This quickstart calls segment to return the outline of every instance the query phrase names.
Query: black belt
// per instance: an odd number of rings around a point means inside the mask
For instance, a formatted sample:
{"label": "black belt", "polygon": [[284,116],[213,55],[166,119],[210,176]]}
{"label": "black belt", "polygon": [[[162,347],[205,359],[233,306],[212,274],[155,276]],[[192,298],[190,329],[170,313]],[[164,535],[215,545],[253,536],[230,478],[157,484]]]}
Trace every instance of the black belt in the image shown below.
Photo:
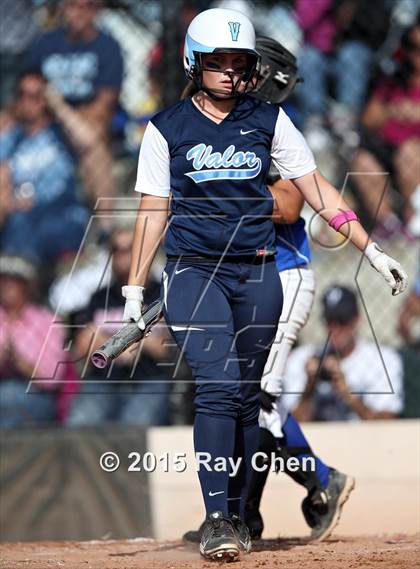
{"label": "black belt", "polygon": [[210,262],[221,263],[241,263],[260,264],[266,262],[270,262],[274,260],[276,253],[272,251],[267,251],[263,252],[258,252],[254,255],[227,255],[222,257],[216,256],[192,256],[186,255],[176,256],[168,255],[166,260],[171,261],[190,263]]}

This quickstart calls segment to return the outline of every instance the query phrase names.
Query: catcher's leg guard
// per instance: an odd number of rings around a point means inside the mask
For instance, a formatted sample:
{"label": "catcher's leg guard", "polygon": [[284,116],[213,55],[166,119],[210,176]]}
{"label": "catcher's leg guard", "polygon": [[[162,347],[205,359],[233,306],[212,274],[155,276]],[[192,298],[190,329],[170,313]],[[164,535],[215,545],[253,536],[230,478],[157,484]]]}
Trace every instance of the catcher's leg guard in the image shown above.
{"label": "catcher's leg guard", "polygon": [[[288,447],[284,446],[284,438],[276,440],[277,443],[276,454],[284,459],[284,472],[300,485],[305,487],[310,494],[315,489],[321,488],[315,469],[303,469],[301,459],[299,459],[302,454],[303,456],[316,458],[309,446],[295,447]],[[295,470],[295,460],[293,470],[290,470],[288,461],[291,457],[298,458],[299,460],[299,469]]]}
{"label": "catcher's leg guard", "polygon": [[259,452],[265,453],[265,457],[258,457],[255,464],[260,468],[263,464],[267,467],[261,471],[253,470],[249,493],[246,505],[245,519],[253,539],[260,539],[264,526],[260,510],[260,503],[268,475],[271,469],[273,456],[280,456],[283,460],[284,470],[293,480],[307,489],[308,496],[302,505],[302,509],[306,522],[310,527],[314,527],[318,520],[317,514],[322,514],[325,506],[322,501],[321,486],[314,470],[300,468],[296,471],[288,469],[288,459],[292,457],[298,457],[303,454],[307,456],[314,456],[310,447],[284,447],[284,439],[276,439],[268,429],[261,428]]}
{"label": "catcher's leg guard", "polygon": [[[293,447],[289,446],[285,446],[285,439],[277,439],[278,446],[277,451],[278,455],[283,458],[285,467],[283,471],[296,482],[307,489],[308,494],[302,502],[302,510],[305,520],[309,527],[313,528],[319,524],[322,517],[326,514],[328,507],[325,492],[318,477],[315,469],[309,469],[307,470],[302,467],[302,456],[316,458],[309,446]],[[295,457],[299,459],[300,468],[296,471],[292,471],[288,469],[288,458]]]}

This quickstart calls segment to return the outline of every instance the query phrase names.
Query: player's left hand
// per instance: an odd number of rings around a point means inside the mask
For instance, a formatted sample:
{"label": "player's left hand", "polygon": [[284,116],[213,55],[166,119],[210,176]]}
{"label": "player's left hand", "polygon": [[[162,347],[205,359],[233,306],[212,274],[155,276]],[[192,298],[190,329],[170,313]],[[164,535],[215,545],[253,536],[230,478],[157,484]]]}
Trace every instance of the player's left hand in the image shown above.
{"label": "player's left hand", "polygon": [[399,262],[398,262],[391,257],[384,253],[376,243],[370,243],[365,250],[365,254],[373,268],[375,268],[384,278],[387,283],[392,289],[392,295],[395,296],[403,292],[407,288],[408,282],[408,277]]}

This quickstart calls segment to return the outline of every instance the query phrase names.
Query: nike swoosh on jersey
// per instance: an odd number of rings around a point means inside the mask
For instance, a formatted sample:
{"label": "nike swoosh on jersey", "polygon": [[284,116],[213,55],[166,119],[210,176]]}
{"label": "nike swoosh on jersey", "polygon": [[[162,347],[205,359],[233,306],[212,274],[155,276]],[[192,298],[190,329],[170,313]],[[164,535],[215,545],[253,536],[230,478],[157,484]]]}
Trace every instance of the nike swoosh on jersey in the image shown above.
{"label": "nike swoosh on jersey", "polygon": [[206,331],[205,329],[197,327],[185,326],[180,326],[172,325],[171,327],[173,331],[186,331],[193,330],[202,331]]}
{"label": "nike swoosh on jersey", "polygon": [[191,268],[192,267],[186,267],[188,268],[184,268],[180,270],[175,270],[175,275],[177,275]]}
{"label": "nike swoosh on jersey", "polygon": [[241,129],[240,132],[241,135],[245,135],[256,131],[258,129],[254,129],[247,131],[245,131]]}
{"label": "nike swoosh on jersey", "polygon": [[224,491],[213,492],[209,491],[209,496],[211,497],[224,493]]}

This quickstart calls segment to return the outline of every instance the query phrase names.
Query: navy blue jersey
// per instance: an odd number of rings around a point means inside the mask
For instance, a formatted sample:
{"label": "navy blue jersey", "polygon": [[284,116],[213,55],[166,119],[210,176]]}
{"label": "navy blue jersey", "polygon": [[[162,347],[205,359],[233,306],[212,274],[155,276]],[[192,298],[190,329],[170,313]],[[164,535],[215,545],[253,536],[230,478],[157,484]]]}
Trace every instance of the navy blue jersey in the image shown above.
{"label": "navy blue jersey", "polygon": [[306,265],[311,261],[311,254],[308,237],[305,228],[305,222],[303,218],[299,218],[294,224],[275,224],[276,236],[276,264],[279,272],[285,270]]}
{"label": "navy blue jersey", "polygon": [[298,177],[315,170],[314,159],[302,136],[281,109],[246,96],[238,100],[236,106],[219,125],[204,115],[189,98],[176,104],[154,116],[147,127],[140,152],[136,191],[164,197],[172,194],[170,219],[164,247],[168,255],[254,255],[258,249],[275,249],[275,230],[272,222],[273,200],[265,181],[272,159],[284,178]]}

